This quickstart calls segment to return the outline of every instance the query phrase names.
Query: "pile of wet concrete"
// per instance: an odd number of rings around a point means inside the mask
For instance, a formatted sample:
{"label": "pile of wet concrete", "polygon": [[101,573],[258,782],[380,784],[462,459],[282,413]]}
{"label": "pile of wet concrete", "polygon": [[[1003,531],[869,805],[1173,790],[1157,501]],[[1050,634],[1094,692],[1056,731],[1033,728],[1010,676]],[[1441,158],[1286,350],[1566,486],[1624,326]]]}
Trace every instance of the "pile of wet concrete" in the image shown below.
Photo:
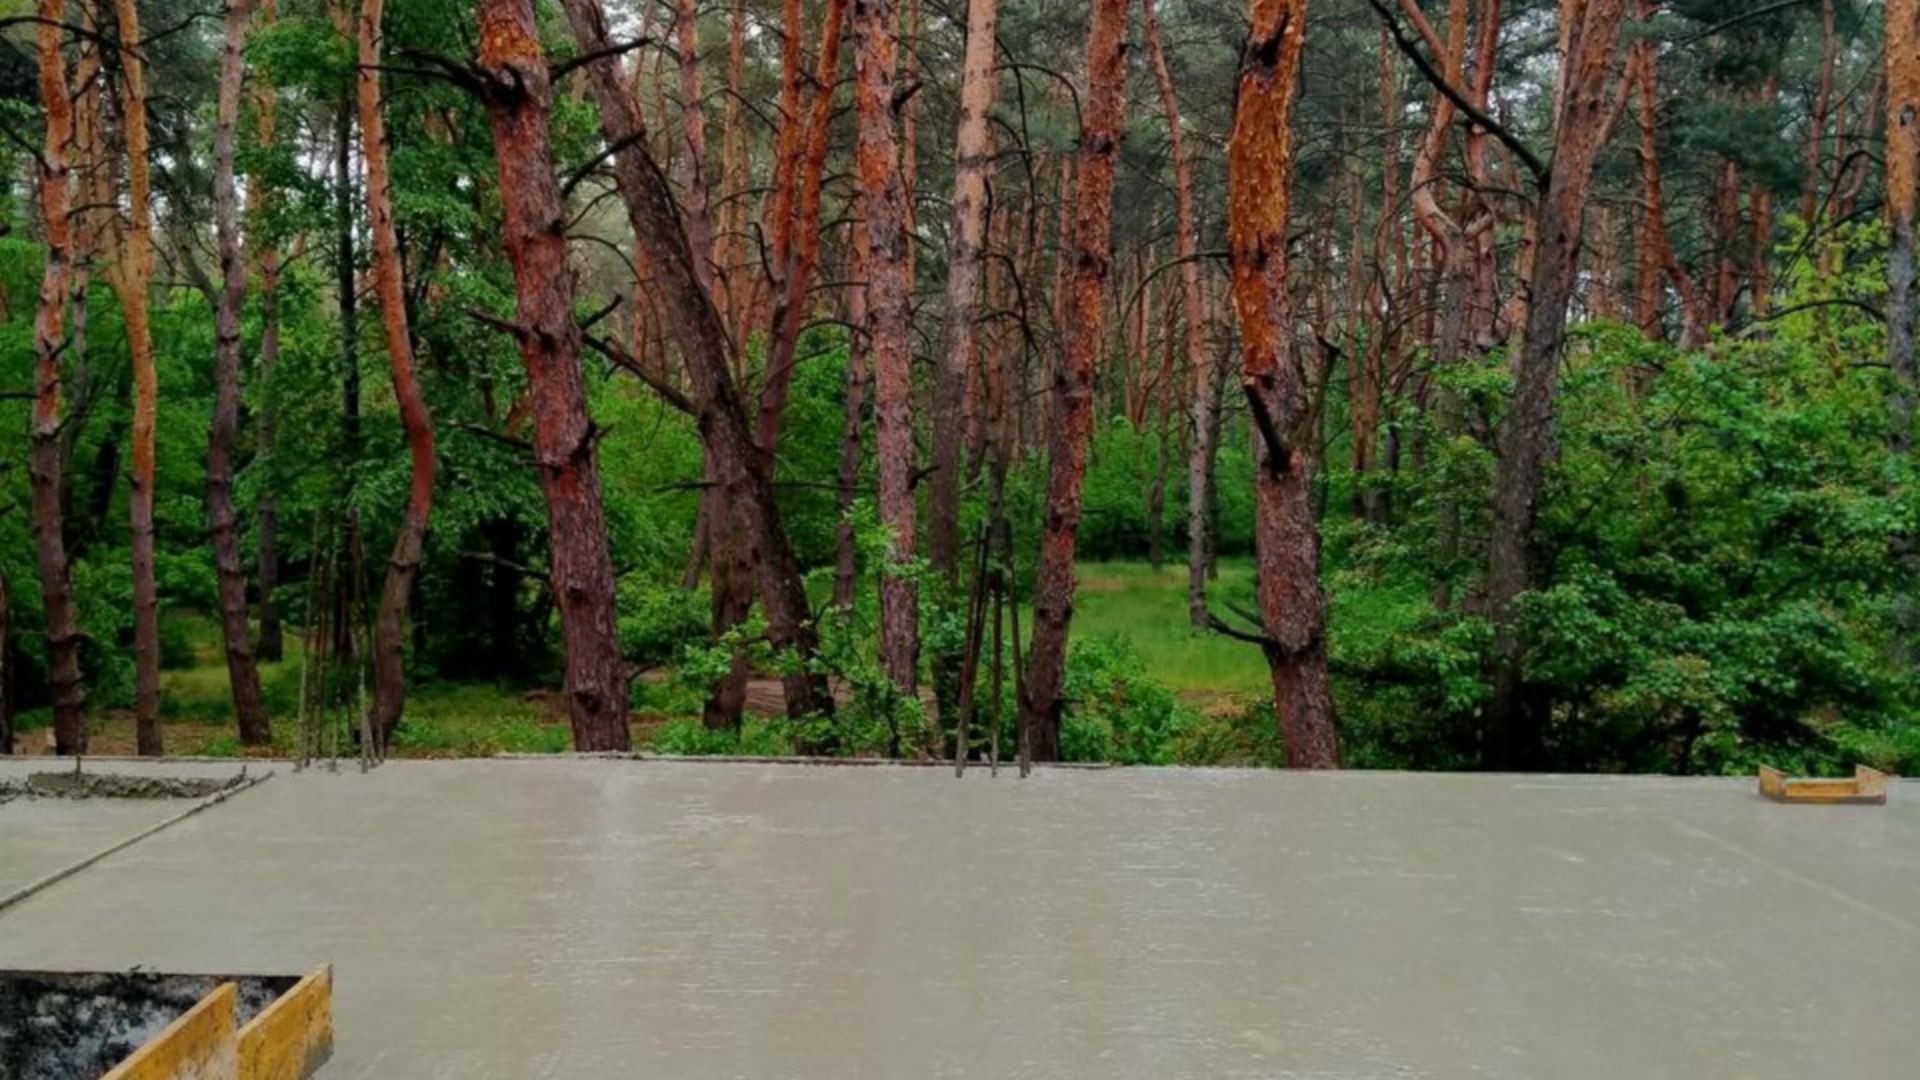
{"label": "pile of wet concrete", "polygon": [[69,771],[32,773],[24,780],[0,780],[0,802],[26,797],[81,799],[191,799],[208,797],[239,786],[247,780],[244,772],[230,778],[191,778]]}
{"label": "pile of wet concrete", "polygon": [[259,1013],[299,980],[286,977],[160,974],[136,971],[119,973],[0,971],[0,1080],[96,1080],[154,1037],[222,983],[235,983],[237,1015],[241,1023]]}

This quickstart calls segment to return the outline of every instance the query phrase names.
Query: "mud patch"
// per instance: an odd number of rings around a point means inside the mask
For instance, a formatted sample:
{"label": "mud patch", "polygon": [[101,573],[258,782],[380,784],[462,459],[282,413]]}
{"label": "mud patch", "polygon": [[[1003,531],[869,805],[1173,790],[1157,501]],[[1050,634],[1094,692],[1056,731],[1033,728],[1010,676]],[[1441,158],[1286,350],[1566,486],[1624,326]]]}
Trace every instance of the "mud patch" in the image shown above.
{"label": "mud patch", "polygon": [[245,782],[244,772],[229,778],[189,778],[61,771],[33,773],[25,781],[0,781],[0,802],[22,797],[43,797],[77,799],[183,799],[204,798],[236,787]]}
{"label": "mud patch", "polygon": [[225,981],[236,983],[237,1022],[244,1024],[299,980],[291,977],[158,974],[135,971],[123,973],[0,971],[0,1080],[97,1080]]}

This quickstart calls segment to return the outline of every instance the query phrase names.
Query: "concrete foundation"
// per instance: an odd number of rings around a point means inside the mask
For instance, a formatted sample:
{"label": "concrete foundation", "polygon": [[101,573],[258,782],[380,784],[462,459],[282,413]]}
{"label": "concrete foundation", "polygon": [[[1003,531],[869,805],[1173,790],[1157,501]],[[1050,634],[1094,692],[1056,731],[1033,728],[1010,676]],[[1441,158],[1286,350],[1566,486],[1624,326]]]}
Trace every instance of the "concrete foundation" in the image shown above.
{"label": "concrete foundation", "polygon": [[[1124,770],[955,779],[939,770],[559,760],[391,763],[370,774],[288,773],[175,825],[0,914],[0,968],[298,971],[333,963],[335,1053],[321,1080],[673,1078],[1454,1078],[1884,1078],[1914,1075],[1920,1045],[1920,785],[1896,781],[1888,807],[1787,807],[1759,798],[1753,781]],[[101,803],[0,805],[1,870],[25,831],[78,827]]]}

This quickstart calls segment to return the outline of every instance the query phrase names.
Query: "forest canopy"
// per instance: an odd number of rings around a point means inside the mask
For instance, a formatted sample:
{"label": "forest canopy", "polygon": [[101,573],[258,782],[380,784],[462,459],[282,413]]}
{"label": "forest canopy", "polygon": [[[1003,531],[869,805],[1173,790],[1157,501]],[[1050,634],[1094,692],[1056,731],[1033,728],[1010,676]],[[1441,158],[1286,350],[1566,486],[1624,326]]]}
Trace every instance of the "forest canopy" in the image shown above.
{"label": "forest canopy", "polygon": [[433,754],[576,750],[1368,767],[1703,772],[1920,766],[1920,506],[1914,492],[1914,219],[1920,168],[1920,4],[1913,0],[968,0],[227,0],[20,0],[4,15],[0,91],[0,751]]}

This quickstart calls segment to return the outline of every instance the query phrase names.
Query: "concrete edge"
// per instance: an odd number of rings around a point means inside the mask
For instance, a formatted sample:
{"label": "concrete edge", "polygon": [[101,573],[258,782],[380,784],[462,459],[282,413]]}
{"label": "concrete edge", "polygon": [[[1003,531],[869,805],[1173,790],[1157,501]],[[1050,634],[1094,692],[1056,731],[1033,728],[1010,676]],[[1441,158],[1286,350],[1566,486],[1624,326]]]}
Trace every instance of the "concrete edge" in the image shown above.
{"label": "concrete edge", "polygon": [[221,803],[270,779],[274,774],[270,772],[245,780],[235,786],[198,801],[188,808],[109,845],[81,860],[53,872],[0,898],[0,914],[41,892],[83,871],[105,859],[197,814]]}

